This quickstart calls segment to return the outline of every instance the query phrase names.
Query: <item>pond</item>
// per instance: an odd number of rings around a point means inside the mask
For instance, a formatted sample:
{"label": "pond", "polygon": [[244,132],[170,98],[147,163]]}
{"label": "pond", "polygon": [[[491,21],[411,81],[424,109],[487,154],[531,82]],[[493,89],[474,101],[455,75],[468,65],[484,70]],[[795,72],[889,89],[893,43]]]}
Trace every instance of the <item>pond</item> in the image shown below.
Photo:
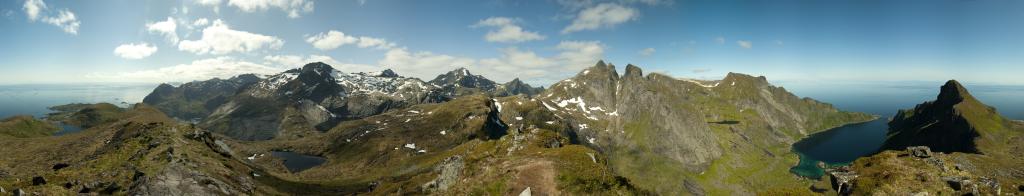
{"label": "pond", "polygon": [[880,118],[872,121],[848,125],[813,134],[806,138],[799,141],[793,145],[793,151],[800,156],[800,160],[799,164],[791,169],[791,172],[800,176],[816,179],[821,177],[824,171],[817,166],[818,160],[830,166],[846,165],[860,157],[871,155],[878,151],[885,139],[888,127],[887,122],[888,118]]}
{"label": "pond", "polygon": [[272,151],[271,155],[284,161],[283,163],[290,172],[295,173],[323,164],[327,160],[323,158],[318,156],[305,155],[293,152],[285,151]]}

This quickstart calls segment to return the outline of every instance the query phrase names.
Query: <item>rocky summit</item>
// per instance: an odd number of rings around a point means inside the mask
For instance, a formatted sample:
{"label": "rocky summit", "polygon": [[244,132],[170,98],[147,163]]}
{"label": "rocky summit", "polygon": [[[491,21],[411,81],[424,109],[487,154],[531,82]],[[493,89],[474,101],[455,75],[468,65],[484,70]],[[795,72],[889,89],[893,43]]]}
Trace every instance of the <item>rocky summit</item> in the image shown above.
{"label": "rocky summit", "polygon": [[958,81],[950,80],[940,88],[940,92],[934,101],[925,102],[912,109],[899,111],[889,123],[890,127],[889,136],[882,148],[898,150],[911,146],[929,146],[933,151],[944,152],[956,152],[983,153],[979,148],[996,147],[1005,142],[1005,133],[1011,131],[1007,129],[1011,122],[1006,120],[994,108],[982,103],[973,96]]}

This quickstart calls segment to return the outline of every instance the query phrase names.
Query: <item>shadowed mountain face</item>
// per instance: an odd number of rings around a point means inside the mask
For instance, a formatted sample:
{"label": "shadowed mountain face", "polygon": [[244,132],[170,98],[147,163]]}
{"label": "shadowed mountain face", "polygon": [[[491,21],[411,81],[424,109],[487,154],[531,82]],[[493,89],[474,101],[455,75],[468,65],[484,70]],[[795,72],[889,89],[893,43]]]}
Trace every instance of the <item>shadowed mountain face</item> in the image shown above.
{"label": "shadowed mountain face", "polygon": [[890,128],[889,136],[882,149],[901,150],[909,146],[929,146],[933,151],[946,152],[957,152],[980,153],[978,142],[990,142],[990,140],[978,137],[987,132],[1002,132],[1006,130],[1006,123],[1003,118],[997,113],[995,109],[982,103],[976,99],[959,83],[954,80],[950,80],[941,87],[941,91],[935,100],[917,105],[913,110],[900,110],[889,124]]}
{"label": "shadowed mountain face", "polygon": [[159,109],[168,115],[183,120],[201,119],[207,116],[220,105],[224,103],[240,89],[246,86],[254,83],[260,80],[256,75],[250,74],[244,74],[225,80],[216,78],[205,81],[198,81],[186,83],[176,87],[166,84],[161,84],[148,95],[144,98],[143,102]]}

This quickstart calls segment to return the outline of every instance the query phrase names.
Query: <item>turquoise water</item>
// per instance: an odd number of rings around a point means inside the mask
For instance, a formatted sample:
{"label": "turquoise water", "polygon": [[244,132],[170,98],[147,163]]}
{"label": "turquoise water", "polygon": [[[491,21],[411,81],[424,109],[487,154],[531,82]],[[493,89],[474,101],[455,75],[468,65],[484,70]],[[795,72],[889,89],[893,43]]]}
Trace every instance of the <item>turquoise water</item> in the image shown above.
{"label": "turquoise water", "polygon": [[800,163],[796,166],[791,168],[791,172],[801,176],[812,178],[818,178],[822,176],[823,170],[817,166],[817,162],[821,161],[830,166],[846,165],[860,157],[875,153],[884,142],[888,126],[886,124],[888,120],[884,118],[880,118],[872,121],[848,125],[813,134],[807,138],[801,140],[793,145],[793,149],[800,157]]}

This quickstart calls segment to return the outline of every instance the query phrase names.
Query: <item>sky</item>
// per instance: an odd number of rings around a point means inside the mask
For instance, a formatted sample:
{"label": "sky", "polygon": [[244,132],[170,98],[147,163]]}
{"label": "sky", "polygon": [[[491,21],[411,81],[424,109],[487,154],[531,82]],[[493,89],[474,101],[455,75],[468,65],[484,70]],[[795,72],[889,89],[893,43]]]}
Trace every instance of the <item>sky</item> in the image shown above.
{"label": "sky", "polygon": [[161,83],[225,78],[244,73],[272,74],[320,60],[344,72],[365,72],[392,69],[401,75],[430,80],[437,75],[461,67],[502,83],[518,77],[529,83],[544,86],[573,75],[603,59],[621,70],[628,64],[640,65],[647,73],[658,72],[677,77],[713,80],[732,72],[766,76],[769,80],[793,83],[933,81],[956,79],[966,83],[1024,85],[1024,38],[1024,1],[920,0],[892,1],[859,0],[805,1],[779,1],[565,0],[479,0],[445,1],[351,0],[103,0],[91,1],[49,0],[7,0],[0,2],[0,84],[123,82]]}

